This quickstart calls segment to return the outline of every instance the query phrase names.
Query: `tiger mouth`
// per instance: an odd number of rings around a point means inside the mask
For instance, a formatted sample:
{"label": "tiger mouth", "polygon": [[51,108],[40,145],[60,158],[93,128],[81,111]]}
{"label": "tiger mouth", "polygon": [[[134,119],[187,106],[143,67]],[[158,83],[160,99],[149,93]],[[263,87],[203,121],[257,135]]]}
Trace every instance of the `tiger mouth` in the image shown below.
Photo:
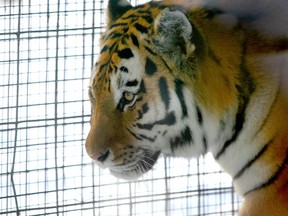
{"label": "tiger mouth", "polygon": [[160,155],[160,151],[154,152],[147,150],[142,149],[141,154],[139,154],[135,155],[134,159],[124,164],[114,166],[109,168],[112,175],[113,175],[118,178],[121,178],[127,180],[131,180],[139,178],[141,176],[150,170],[151,170],[157,161]]}

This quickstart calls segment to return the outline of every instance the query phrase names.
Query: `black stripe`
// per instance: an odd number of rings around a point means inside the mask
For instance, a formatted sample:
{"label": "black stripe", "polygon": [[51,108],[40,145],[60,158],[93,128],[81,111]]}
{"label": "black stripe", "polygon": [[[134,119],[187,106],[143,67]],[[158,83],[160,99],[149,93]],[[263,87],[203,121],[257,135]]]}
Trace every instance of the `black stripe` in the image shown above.
{"label": "black stripe", "polygon": [[233,130],[234,132],[231,138],[225,142],[221,150],[216,154],[215,158],[217,161],[220,157],[220,156],[224,154],[226,150],[230,145],[236,141],[243,127],[245,120],[245,114],[248,103],[251,95],[254,91],[255,89],[255,85],[250,75],[250,71],[247,67],[246,62],[245,56],[246,58],[246,50],[247,48],[245,43],[243,43],[242,46],[243,50],[242,51],[241,61],[239,69],[240,74],[239,75],[239,83],[234,87],[237,89],[238,93],[238,110],[235,119],[235,124]]}
{"label": "black stripe", "polygon": [[120,71],[124,73],[128,73],[129,72],[128,68],[124,67],[126,66],[121,66],[120,69]]}
{"label": "black stripe", "polygon": [[164,116],[166,117],[162,119],[153,123],[143,124],[137,123],[137,127],[141,129],[150,130],[156,125],[165,125],[170,126],[175,124],[176,122],[176,118],[174,112],[170,112],[167,116]]}
{"label": "black stripe", "polygon": [[165,108],[167,112],[169,109],[170,100],[169,89],[166,79],[162,76],[159,80],[159,87],[160,95],[162,100],[165,105]]}
{"label": "black stripe", "polygon": [[200,126],[202,126],[203,122],[203,117],[200,109],[199,106],[196,105],[196,107],[197,119]]}
{"label": "black stripe", "polygon": [[226,123],[224,119],[222,118],[219,123],[219,127],[217,139],[219,140],[221,137],[223,133],[224,132],[225,132],[226,127]]}
{"label": "black stripe", "polygon": [[153,23],[154,20],[153,19],[151,16],[152,15],[144,15],[140,18],[143,18],[146,22],[150,24]]}
{"label": "black stripe", "polygon": [[108,91],[111,92],[111,80],[109,78],[108,83]]}
{"label": "black stripe", "polygon": [[114,48],[116,46],[117,48],[117,43],[115,41],[114,43],[110,45],[109,49],[110,53]]}
{"label": "black stripe", "polygon": [[[192,27],[193,31],[192,36],[192,40],[193,44],[197,44],[197,46],[195,48],[194,55],[197,56],[197,61],[201,61],[206,57],[207,53],[207,44],[205,40],[202,38],[204,38],[198,29],[197,27],[193,28],[194,26],[192,22]],[[195,75],[196,74],[192,75],[195,76]]]}
{"label": "black stripe", "polygon": [[143,96],[139,96],[136,100],[136,102],[139,102],[143,100]]}
{"label": "black stripe", "polygon": [[151,142],[154,142],[156,140],[157,136],[153,137],[155,138],[148,137],[142,134],[139,134],[140,137]]}
{"label": "black stripe", "polygon": [[221,65],[221,61],[219,57],[213,52],[215,51],[211,51],[213,50],[209,47],[208,51],[208,55],[217,65]]}
{"label": "black stripe", "polygon": [[122,23],[118,22],[120,23],[115,23],[111,25],[109,29],[111,29],[115,27],[122,26],[126,26],[130,24],[126,23]]}
{"label": "black stripe", "polygon": [[109,34],[108,38],[109,36],[109,39],[113,39],[122,37],[123,33],[115,32],[111,32],[113,33]]}
{"label": "black stripe", "polygon": [[203,118],[202,113],[199,106],[197,105],[195,105],[196,109],[195,107],[197,118],[198,123],[201,128],[202,132],[202,142],[204,149],[203,153],[204,155],[207,151],[208,146],[207,145],[207,141],[206,136],[203,130]]}
{"label": "black stripe", "polygon": [[145,103],[144,105],[143,103],[142,110],[143,115],[144,114],[148,112],[149,108],[147,103]]}
{"label": "black stripe", "polygon": [[154,62],[149,58],[146,59],[145,70],[146,74],[151,76],[152,75],[157,71],[157,68]]}
{"label": "black stripe", "polygon": [[279,168],[275,174],[270,177],[267,181],[259,186],[255,187],[255,188],[248,191],[243,195],[245,196],[251,192],[268,186],[272,184],[275,180],[276,181],[281,174],[288,165],[288,148],[286,151],[286,156],[284,160],[280,166],[279,167]]}
{"label": "black stripe", "polygon": [[207,151],[207,147],[208,149],[207,144],[207,140],[205,135],[202,136],[203,147],[204,145],[204,150],[203,154],[205,154]]}
{"label": "black stripe", "polygon": [[219,9],[215,8],[211,9],[208,9],[204,12],[206,12],[206,14],[205,18],[210,19],[212,19],[216,16],[223,14],[223,11]]}
{"label": "black stripe", "polygon": [[166,68],[167,68],[170,73],[170,74],[174,74],[173,73],[171,69],[163,58],[161,58],[162,62]]}
{"label": "black stripe", "polygon": [[148,33],[148,29],[144,26],[138,23],[135,23],[134,27],[140,32],[143,33]]}
{"label": "black stripe", "polygon": [[182,118],[186,117],[188,115],[187,108],[185,101],[184,96],[182,89],[184,84],[182,80],[178,79],[177,79],[174,81],[175,85],[175,90],[181,105],[182,111]]}
{"label": "black stripe", "polygon": [[128,128],[126,128],[130,134],[138,140],[142,140],[143,139],[139,137]]}
{"label": "black stripe", "polygon": [[264,153],[267,149],[270,144],[271,142],[272,144],[272,140],[266,144],[258,153],[256,156],[247,163],[245,164],[243,168],[239,171],[238,172],[233,178],[233,180],[235,180],[240,177],[241,177],[241,176],[245,171],[246,170],[262,155],[264,154]]}
{"label": "black stripe", "polygon": [[241,74],[240,81],[245,88],[244,89],[246,93],[251,94],[253,93],[256,87],[255,88],[255,84],[252,79],[250,74],[251,74],[248,68],[247,69],[246,60],[246,52],[247,46],[245,41],[242,45],[243,49],[241,57],[240,70]]}
{"label": "black stripe", "polygon": [[132,42],[134,45],[135,46],[138,48],[139,48],[139,42],[136,36],[132,33],[131,32],[130,36],[132,40]]}
{"label": "black stripe", "polygon": [[[123,20],[131,19],[132,20],[138,19],[138,15],[137,15],[134,13],[133,13],[125,17],[120,18]],[[131,24],[131,21],[130,22]]]}
{"label": "black stripe", "polygon": [[136,13],[139,14],[138,17],[138,19],[144,15],[150,15],[151,17],[151,13],[149,9],[148,11],[145,7],[144,9],[145,5],[141,5],[138,7],[139,6],[136,7],[137,9]]}
{"label": "black stripe", "polygon": [[126,34],[124,34],[121,39],[121,43],[124,45],[128,46],[128,44],[129,36]]}
{"label": "black stripe", "polygon": [[155,56],[158,55],[148,47],[146,46],[143,47],[151,54]]}
{"label": "black stripe", "polygon": [[139,82],[135,79],[136,80],[128,81],[125,85],[125,86],[130,87],[137,86]]}
{"label": "black stripe", "polygon": [[118,69],[114,64],[114,68],[115,68],[114,70],[111,64],[109,66],[109,75],[112,71],[116,71],[115,72],[116,75]]}
{"label": "black stripe", "polygon": [[138,110],[138,116],[137,120],[142,119],[145,113],[146,114],[148,112],[149,108],[147,103],[145,103],[144,105],[143,103],[141,110]]}
{"label": "black stripe", "polygon": [[233,135],[230,139],[225,142],[221,150],[216,154],[215,159],[218,160],[222,154],[224,154],[227,148],[234,142],[235,142],[239,135],[243,127],[245,118],[245,113],[246,105],[244,106],[239,106],[238,111],[236,115],[236,122],[233,129],[234,130],[234,134]]}
{"label": "black stripe", "polygon": [[97,80],[95,79],[94,78],[93,83],[95,83],[95,84],[100,82],[103,78],[105,75],[103,72],[102,74],[98,73],[96,76]]}
{"label": "black stripe", "polygon": [[120,32],[115,30],[115,31],[110,32],[105,38],[104,36],[104,39],[105,43],[108,39],[112,39],[119,38],[122,36],[122,32],[121,34]]}
{"label": "black stripe", "polygon": [[170,140],[170,146],[173,153],[176,150],[174,149],[180,148],[187,144],[189,144],[194,141],[193,140],[190,128],[187,125],[185,129],[181,131],[180,135],[175,137]]}
{"label": "black stripe", "polygon": [[138,94],[140,93],[144,93],[142,94],[146,93],[146,89],[144,81],[142,80],[140,84],[140,88],[139,89]]}
{"label": "black stripe", "polygon": [[116,108],[118,110],[122,112],[124,112],[124,109],[127,103],[128,102],[124,102],[126,101],[122,98],[121,98]]}
{"label": "black stripe", "polygon": [[110,48],[108,47],[110,46],[106,45],[101,49],[100,54],[101,54],[107,50]]}
{"label": "black stripe", "polygon": [[107,62],[99,66],[99,70],[98,74],[102,73],[102,70],[110,63],[108,60]]}
{"label": "black stripe", "polygon": [[121,58],[128,59],[134,56],[130,48],[125,48],[125,49],[118,51],[118,56]]}

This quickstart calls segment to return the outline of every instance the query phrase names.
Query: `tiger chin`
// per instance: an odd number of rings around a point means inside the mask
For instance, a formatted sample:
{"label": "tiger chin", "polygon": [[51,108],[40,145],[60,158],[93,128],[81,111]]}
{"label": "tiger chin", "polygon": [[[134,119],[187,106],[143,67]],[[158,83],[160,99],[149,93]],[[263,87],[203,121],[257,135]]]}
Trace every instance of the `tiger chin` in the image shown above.
{"label": "tiger chin", "polygon": [[[283,14],[282,19],[277,22],[261,17],[261,13],[255,13],[254,9],[258,6],[260,11],[266,9],[256,0],[247,2],[238,0],[236,6],[229,1],[210,0],[149,2],[133,8],[127,0],[110,0],[108,6],[108,20],[106,30],[101,37],[99,58],[92,73],[89,90],[89,97],[92,105],[91,128],[86,141],[86,149],[88,154],[99,166],[110,169],[111,173],[117,177],[128,179],[135,179],[152,169],[161,154],[187,158],[198,157],[210,151],[226,173],[232,176],[236,192],[244,197],[244,203],[238,215],[261,216],[277,216],[288,215],[288,90],[288,64],[287,15]],[[272,8],[277,3],[287,5],[283,0],[266,2],[266,8]]]}

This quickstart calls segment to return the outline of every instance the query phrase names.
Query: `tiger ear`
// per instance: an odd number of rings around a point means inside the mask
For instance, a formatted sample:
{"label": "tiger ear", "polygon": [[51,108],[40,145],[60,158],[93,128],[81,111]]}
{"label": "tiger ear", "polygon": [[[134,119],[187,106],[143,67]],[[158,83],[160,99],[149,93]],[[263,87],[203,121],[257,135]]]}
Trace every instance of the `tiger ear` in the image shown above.
{"label": "tiger ear", "polygon": [[125,13],[127,11],[132,8],[132,5],[126,0],[109,0],[108,7],[108,26],[109,26]]}
{"label": "tiger ear", "polygon": [[192,36],[192,25],[187,17],[182,11],[178,10],[171,10],[167,8],[162,11],[156,18],[152,35],[153,41],[157,49],[161,52],[165,54],[177,65],[182,64],[187,58],[193,54],[195,50],[195,45],[191,42]]}

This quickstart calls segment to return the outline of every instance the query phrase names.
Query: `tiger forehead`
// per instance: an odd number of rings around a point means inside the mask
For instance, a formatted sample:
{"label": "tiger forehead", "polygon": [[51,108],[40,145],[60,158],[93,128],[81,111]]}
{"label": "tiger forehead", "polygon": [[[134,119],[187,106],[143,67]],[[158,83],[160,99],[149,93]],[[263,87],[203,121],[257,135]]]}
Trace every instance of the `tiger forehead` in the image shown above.
{"label": "tiger forehead", "polygon": [[103,38],[104,38],[104,41],[116,39],[119,39],[119,37],[123,37],[126,33],[131,32],[137,33],[144,34],[148,33],[155,19],[160,12],[164,9],[168,7],[172,9],[173,8],[177,6],[173,5],[168,4],[170,3],[162,2],[150,2],[148,3],[134,7],[124,13],[124,14],[108,27],[106,34]]}
{"label": "tiger forehead", "polygon": [[156,7],[156,3],[152,8],[150,5],[144,5],[140,7],[137,7],[128,11],[121,17],[117,20],[108,28],[106,32],[102,38],[102,43],[103,45],[101,49],[100,54],[96,68],[97,72],[95,77],[92,82],[93,82],[92,86],[100,86],[99,82],[102,83],[100,88],[102,88],[104,83],[109,84],[109,79],[111,72],[117,70],[117,66],[121,61],[123,59],[127,59],[134,56],[133,55],[131,47],[139,48],[141,43],[140,39],[142,34],[148,34],[151,27],[154,19],[157,15],[162,7]]}
{"label": "tiger forehead", "polygon": [[[112,71],[117,71],[117,67],[122,60],[123,59],[133,57],[132,48],[141,49],[141,43],[149,43],[149,35],[153,25],[153,23],[158,14],[164,9],[168,7],[172,9],[178,8],[179,6],[171,5],[165,2],[149,2],[149,3],[130,9],[112,24],[108,27],[106,31],[103,35],[101,39],[102,49],[101,47],[100,55],[96,68],[95,75],[92,81],[92,86],[96,86],[97,83],[98,88],[106,88],[107,85],[109,90],[110,82],[110,76]],[[141,35],[147,35],[146,40],[142,40],[143,36]]]}
{"label": "tiger forehead", "polygon": [[145,9],[132,9],[128,11],[124,14],[124,15],[114,22],[109,28],[104,39],[105,42],[109,40],[112,42],[116,40],[123,40],[123,37],[128,37],[130,32],[131,33],[141,33],[143,34],[148,33],[149,29],[150,29],[156,14],[153,16],[154,13],[151,12],[151,10]]}

